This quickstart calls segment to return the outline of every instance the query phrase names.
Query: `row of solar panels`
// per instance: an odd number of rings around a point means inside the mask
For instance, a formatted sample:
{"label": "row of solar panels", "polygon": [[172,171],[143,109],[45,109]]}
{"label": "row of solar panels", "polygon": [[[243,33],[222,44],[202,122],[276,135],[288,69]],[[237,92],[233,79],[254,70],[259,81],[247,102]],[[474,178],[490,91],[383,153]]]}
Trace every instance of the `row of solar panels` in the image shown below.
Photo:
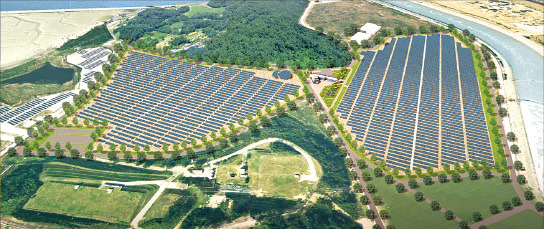
{"label": "row of solar panels", "polygon": [[[462,48],[457,43],[457,56],[453,37],[449,36],[431,35],[394,39],[381,50],[374,52],[362,52],[363,59],[337,110],[341,114],[341,118],[348,119],[347,125],[351,127],[356,140],[363,141],[367,149],[381,159],[385,158],[389,166],[403,168],[408,167],[412,162],[414,166],[439,166],[439,121],[440,119],[442,134],[441,164],[466,160],[464,143],[463,120],[464,115],[467,137],[469,160],[486,158],[489,162],[493,161],[476,77],[470,51]],[[465,109],[461,116],[460,102],[473,109]],[[462,84],[463,101],[460,100],[459,85]],[[439,101],[441,105],[441,116],[439,117]],[[440,65],[442,65],[442,78],[440,78]],[[438,90],[443,95],[440,102]],[[457,60],[459,64],[459,76],[457,69]],[[415,119],[419,107],[419,116]],[[414,155],[411,154],[414,146]]]}
{"label": "row of solar panels", "polygon": [[23,105],[8,112],[2,112],[4,113],[0,118],[0,122],[6,122],[12,125],[18,125],[30,118],[34,116],[39,114],[52,106],[65,99],[76,94],[70,92],[66,92],[68,93],[63,93],[56,96],[48,100],[42,98],[38,98],[31,101]]}
{"label": "row of solar panels", "polygon": [[115,75],[114,79],[97,99],[96,103],[79,114],[80,117],[99,118],[107,118],[113,124],[117,126],[116,130],[106,136],[102,141],[109,143],[133,145],[154,144],[158,146],[164,143],[172,143],[199,137],[212,131],[217,131],[223,126],[256,111],[293,92],[300,86],[254,77],[254,73],[237,69],[212,67],[191,64],[137,52],[130,52]]}

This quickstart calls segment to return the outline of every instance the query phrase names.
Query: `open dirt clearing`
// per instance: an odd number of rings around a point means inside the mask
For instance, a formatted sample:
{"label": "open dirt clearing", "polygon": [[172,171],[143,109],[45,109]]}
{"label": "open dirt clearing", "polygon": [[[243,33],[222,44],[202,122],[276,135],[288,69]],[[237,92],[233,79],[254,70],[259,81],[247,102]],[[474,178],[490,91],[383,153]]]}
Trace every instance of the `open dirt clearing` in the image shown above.
{"label": "open dirt clearing", "polygon": [[485,21],[521,35],[532,35],[543,34],[544,22],[544,6],[525,1],[505,1],[501,2],[483,1],[423,1],[427,3],[445,8],[461,14]]}

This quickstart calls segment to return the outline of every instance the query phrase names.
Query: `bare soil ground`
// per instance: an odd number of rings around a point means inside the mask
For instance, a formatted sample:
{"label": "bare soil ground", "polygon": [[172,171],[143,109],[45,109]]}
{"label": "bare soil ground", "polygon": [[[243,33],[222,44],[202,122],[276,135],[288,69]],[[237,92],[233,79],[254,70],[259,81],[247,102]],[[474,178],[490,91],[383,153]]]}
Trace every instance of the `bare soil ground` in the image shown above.
{"label": "bare soil ground", "polygon": [[311,27],[322,26],[325,31],[332,31],[343,35],[344,29],[348,27],[352,22],[360,26],[361,26],[368,22],[377,24],[385,28],[391,29],[397,26],[405,27],[406,26],[413,26],[417,28],[421,25],[429,26],[430,23],[417,18],[413,16],[402,13],[393,9],[387,8],[378,4],[365,1],[355,0],[347,0],[345,1],[333,2],[325,4],[318,4],[314,5],[307,18],[306,21]]}

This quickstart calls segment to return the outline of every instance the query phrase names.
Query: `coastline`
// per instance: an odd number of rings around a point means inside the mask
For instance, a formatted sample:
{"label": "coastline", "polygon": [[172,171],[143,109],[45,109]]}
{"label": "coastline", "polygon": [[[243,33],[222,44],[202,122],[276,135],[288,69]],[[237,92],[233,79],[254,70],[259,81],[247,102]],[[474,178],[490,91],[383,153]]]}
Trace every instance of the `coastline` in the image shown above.
{"label": "coastline", "polygon": [[149,6],[131,7],[120,7],[98,8],[84,8],[64,9],[60,9],[38,10],[31,10],[9,11],[0,11],[0,14],[14,14],[35,13],[48,13],[61,12],[82,11],[93,11],[114,10],[122,10],[141,9],[153,7],[164,7],[183,6],[196,5],[204,3],[206,1],[201,1],[203,2],[184,3],[180,4],[160,5]]}
{"label": "coastline", "polygon": [[48,13],[61,12],[82,11],[95,11],[114,10],[118,10],[137,9],[148,8],[148,6],[143,6],[145,7],[122,7],[102,8],[86,8],[66,9],[61,9],[41,10],[32,10],[12,11],[0,11],[0,14],[14,14],[35,13]]}
{"label": "coastline", "polygon": [[544,57],[544,49],[543,47],[528,39],[527,39],[520,35],[500,27],[481,20],[470,17],[447,9],[429,4],[419,0],[410,0],[413,2],[438,11],[456,16],[479,24],[484,26],[502,33],[524,44],[532,49]]}

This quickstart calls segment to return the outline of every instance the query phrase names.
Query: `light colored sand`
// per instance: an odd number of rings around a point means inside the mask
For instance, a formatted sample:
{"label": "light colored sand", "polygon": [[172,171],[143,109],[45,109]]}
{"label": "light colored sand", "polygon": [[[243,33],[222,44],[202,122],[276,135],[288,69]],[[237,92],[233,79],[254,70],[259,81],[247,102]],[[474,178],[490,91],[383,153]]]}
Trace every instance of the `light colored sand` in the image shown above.
{"label": "light colored sand", "polygon": [[[427,3],[446,8],[453,11],[494,24],[517,34],[528,35],[543,34],[542,27],[544,20],[544,15],[542,12],[542,6],[537,9],[522,4],[526,1],[504,1],[512,4],[500,6],[498,5],[493,6],[491,1],[438,1],[434,0],[430,1],[426,0]],[[489,10],[490,7],[496,7],[496,10]]]}
{"label": "light colored sand", "polygon": [[61,12],[39,13],[1,13],[1,30],[0,34],[1,42],[1,58],[0,67],[1,69],[12,67],[51,48],[59,41],[99,23],[106,21],[118,14],[129,11],[116,9],[114,10],[94,10]]}

